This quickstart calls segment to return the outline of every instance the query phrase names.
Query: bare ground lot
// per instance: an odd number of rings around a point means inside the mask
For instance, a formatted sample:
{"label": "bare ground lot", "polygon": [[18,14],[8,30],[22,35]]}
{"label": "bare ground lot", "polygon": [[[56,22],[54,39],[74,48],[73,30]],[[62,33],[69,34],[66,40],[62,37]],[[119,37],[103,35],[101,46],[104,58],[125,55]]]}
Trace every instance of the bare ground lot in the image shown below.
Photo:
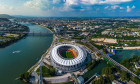
{"label": "bare ground lot", "polygon": [[91,40],[94,41],[107,43],[117,43],[117,39],[105,38],[95,38]]}

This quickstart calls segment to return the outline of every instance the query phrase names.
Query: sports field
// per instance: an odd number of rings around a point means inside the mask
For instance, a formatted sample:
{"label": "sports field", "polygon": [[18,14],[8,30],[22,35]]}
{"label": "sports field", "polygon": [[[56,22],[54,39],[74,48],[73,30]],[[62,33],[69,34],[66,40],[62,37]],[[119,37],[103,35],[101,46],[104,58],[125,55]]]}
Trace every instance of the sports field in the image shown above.
{"label": "sports field", "polygon": [[62,51],[62,56],[65,58],[73,58],[72,53],[68,51],[64,51],[63,53]]}
{"label": "sports field", "polygon": [[70,49],[63,51],[61,53],[62,57],[67,58],[76,58],[77,56],[76,52],[72,50],[68,50]]}

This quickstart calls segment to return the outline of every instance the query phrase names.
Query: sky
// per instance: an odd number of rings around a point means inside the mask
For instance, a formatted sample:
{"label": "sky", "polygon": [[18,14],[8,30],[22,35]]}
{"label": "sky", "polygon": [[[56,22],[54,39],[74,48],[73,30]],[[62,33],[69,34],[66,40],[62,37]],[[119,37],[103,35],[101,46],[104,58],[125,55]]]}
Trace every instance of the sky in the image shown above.
{"label": "sky", "polygon": [[134,17],[140,16],[140,0],[0,0],[0,14],[18,15],[29,16],[35,16],[52,17]]}

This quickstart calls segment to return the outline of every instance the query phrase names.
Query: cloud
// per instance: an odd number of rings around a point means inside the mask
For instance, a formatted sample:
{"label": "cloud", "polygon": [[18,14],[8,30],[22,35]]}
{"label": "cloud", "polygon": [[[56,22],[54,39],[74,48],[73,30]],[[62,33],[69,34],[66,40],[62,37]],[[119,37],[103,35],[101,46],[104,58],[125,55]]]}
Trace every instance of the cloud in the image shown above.
{"label": "cloud", "polygon": [[127,6],[127,10],[125,11],[130,12],[131,12],[132,9],[135,9],[135,6],[133,4],[132,8],[129,6]]}
{"label": "cloud", "polygon": [[64,0],[31,0],[26,2],[25,1],[24,6],[35,9],[48,10],[54,9],[53,8],[58,6],[61,7],[61,4],[62,6],[65,1],[66,0]]}
{"label": "cloud", "polygon": [[88,5],[101,4],[118,4],[126,2],[129,2],[133,0],[81,0],[81,3],[84,4]]}
{"label": "cloud", "polygon": [[106,6],[105,8],[104,6],[104,9],[108,9],[109,7],[110,6]]}
{"label": "cloud", "polygon": [[65,4],[68,6],[73,5],[78,5],[79,4],[79,0],[66,0]]}
{"label": "cloud", "polygon": [[103,4],[118,4],[126,2],[129,2],[133,0],[100,0],[100,3]]}
{"label": "cloud", "polygon": [[125,8],[118,5],[113,5],[111,6],[107,6],[103,8],[105,9],[112,10],[113,9],[114,10],[118,8],[119,9],[123,9]]}
{"label": "cloud", "polygon": [[134,5],[132,7],[133,9],[136,8]]}
{"label": "cloud", "polygon": [[[46,9],[50,7],[49,3],[51,3],[47,0],[30,0],[32,1],[27,1],[24,5],[24,6],[35,9]],[[47,5],[47,3],[48,3],[48,4]]]}
{"label": "cloud", "polygon": [[131,9],[128,5],[127,7],[127,12],[130,12],[131,10]]}
{"label": "cloud", "polygon": [[124,9],[124,7],[120,7],[120,9]]}
{"label": "cloud", "polygon": [[80,11],[85,11],[85,9],[80,9]]}
{"label": "cloud", "polygon": [[[65,3],[64,8],[68,10],[72,9],[72,10],[76,9],[80,9],[80,10],[85,8],[86,10],[87,6],[99,5],[103,5],[107,4],[108,5],[108,4],[115,5],[110,8],[111,9],[115,9],[119,7],[119,6],[115,4],[125,3],[123,2],[129,2],[133,0],[66,0]],[[108,9],[109,7],[110,6],[107,6],[103,9]],[[120,9],[123,9],[123,7],[120,7]],[[84,8],[81,8],[82,5]]]}
{"label": "cloud", "polygon": [[0,10],[9,10],[7,11],[11,10],[10,11],[19,9],[14,7],[12,6],[11,6],[0,4],[0,8],[1,6]]}
{"label": "cloud", "polygon": [[[129,2],[133,0],[29,0],[31,1],[26,1],[24,4],[25,7],[28,7],[33,9],[44,10],[54,10],[54,8],[57,8],[61,10],[59,11],[63,10],[67,11],[72,10],[79,10],[77,9],[82,10],[86,10],[86,8],[90,5],[94,5],[98,4],[96,5],[111,4],[118,4],[126,2]],[[117,7],[117,5],[113,6],[112,5],[112,9],[116,9]],[[107,9],[106,7],[105,9]]]}
{"label": "cloud", "polygon": [[115,5],[110,7],[113,9],[115,9],[119,7],[118,5]]}

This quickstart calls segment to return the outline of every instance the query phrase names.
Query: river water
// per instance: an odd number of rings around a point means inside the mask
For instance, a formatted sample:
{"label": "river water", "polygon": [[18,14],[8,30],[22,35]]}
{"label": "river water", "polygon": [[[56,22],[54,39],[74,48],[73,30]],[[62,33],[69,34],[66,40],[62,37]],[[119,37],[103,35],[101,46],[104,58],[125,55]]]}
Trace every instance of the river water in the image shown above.
{"label": "river water", "polygon": [[111,57],[118,62],[121,62],[123,59],[128,58],[128,59],[132,57],[134,56],[132,55],[135,55],[140,56],[140,50],[117,50],[114,56]]}
{"label": "river water", "polygon": [[[36,59],[40,59],[40,58],[46,51],[50,46],[52,42],[53,38],[53,36],[28,36],[24,39],[22,39],[15,43],[11,44],[11,45],[4,48],[0,48],[0,84],[25,84],[24,82],[17,80],[14,79],[20,75],[18,74],[20,74],[25,72],[39,60]],[[28,24],[23,24],[26,25],[30,28],[30,32],[50,32],[50,31],[40,26],[36,25]]]}

